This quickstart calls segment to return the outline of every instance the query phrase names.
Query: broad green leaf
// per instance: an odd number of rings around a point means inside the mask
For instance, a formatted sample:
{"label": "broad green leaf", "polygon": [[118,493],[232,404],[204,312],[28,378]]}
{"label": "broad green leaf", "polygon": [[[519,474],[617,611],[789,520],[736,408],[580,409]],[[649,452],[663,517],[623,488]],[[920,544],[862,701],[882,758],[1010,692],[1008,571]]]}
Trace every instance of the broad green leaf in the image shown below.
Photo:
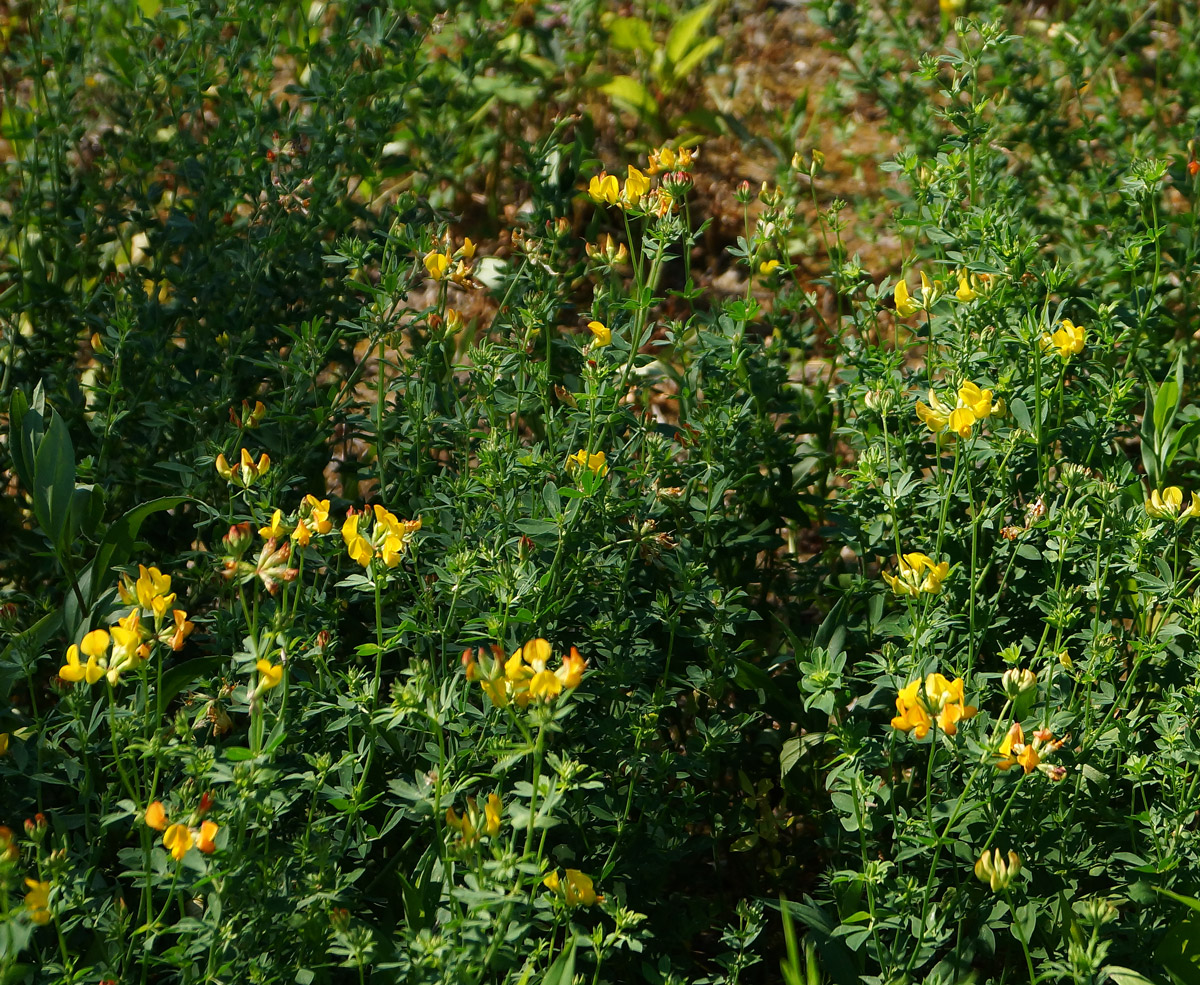
{"label": "broad green leaf", "polygon": [[607,95],[621,107],[644,117],[656,116],[659,111],[658,103],[648,89],[637,80],[627,75],[621,75],[600,87],[600,91]]}
{"label": "broad green leaf", "polygon": [[1200,981],[1200,913],[1193,912],[1182,920],[1171,923],[1155,951],[1155,957],[1165,969],[1185,982]]}
{"label": "broad green leaf", "polygon": [[80,579],[80,587],[89,606],[93,606],[108,583],[108,576],[111,569],[126,563],[132,553],[137,535],[144,520],[154,513],[173,508],[189,500],[186,496],[164,497],[144,503],[130,510],[112,524],[106,532],[92,561],[84,571]]}
{"label": "broad green leaf", "polygon": [[1108,966],[1103,970],[1116,985],[1161,985],[1158,981],[1146,977],[1142,974],[1131,969],[1119,966]]}
{"label": "broad green leaf", "polygon": [[542,980],[542,985],[571,985],[574,979],[575,969],[575,942],[573,937],[563,951],[553,963]]}
{"label": "broad green leaf", "polygon": [[666,58],[673,71],[675,67],[693,47],[694,40],[701,28],[710,17],[715,7],[715,0],[710,0],[677,19],[668,35],[665,46]]}
{"label": "broad green leaf", "polygon": [[48,428],[34,456],[32,493],[35,513],[44,531],[59,548],[65,548],[64,537],[68,530],[75,485],[75,463],[73,446],[66,425],[58,414],[52,411]]}
{"label": "broad green leaf", "polygon": [[656,47],[649,24],[640,18],[634,17],[616,17],[608,24],[609,39],[613,47],[626,51],[641,51],[651,55]]}
{"label": "broad green leaf", "polygon": [[718,37],[713,37],[695,47],[683,58],[671,66],[673,80],[677,83],[685,81],[696,67],[700,65],[704,60],[721,48],[724,39]]}

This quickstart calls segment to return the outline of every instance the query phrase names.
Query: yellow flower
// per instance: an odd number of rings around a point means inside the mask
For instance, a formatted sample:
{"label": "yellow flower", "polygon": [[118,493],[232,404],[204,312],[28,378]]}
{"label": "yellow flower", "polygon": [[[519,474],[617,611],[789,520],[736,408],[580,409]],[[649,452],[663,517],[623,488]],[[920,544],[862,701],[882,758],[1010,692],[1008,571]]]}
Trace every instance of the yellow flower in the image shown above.
{"label": "yellow flower", "polygon": [[166,829],[162,841],[163,845],[168,849],[176,861],[181,861],[193,844],[193,835],[190,829],[185,825],[177,823],[171,825]]}
{"label": "yellow flower", "polygon": [[123,576],[118,583],[118,593],[124,603],[132,605],[136,603],[141,609],[155,613],[155,617],[161,617],[176,598],[175,594],[170,592],[171,576],[163,575],[158,568],[139,565],[139,578],[133,584],[127,576]]}
{"label": "yellow flower", "polygon": [[24,898],[24,904],[33,923],[43,926],[51,921],[51,913],[49,909],[49,894],[53,884],[48,881],[38,881],[27,877],[24,882],[28,890]]}
{"label": "yellow flower", "polygon": [[989,885],[994,892],[1008,887],[1021,869],[1021,861],[1016,852],[1010,851],[1005,857],[997,848],[990,853],[985,849],[974,866],[975,875],[980,881]]}
{"label": "yellow flower", "polygon": [[972,301],[981,295],[971,285],[968,273],[964,269],[958,273],[958,288],[955,295],[960,301],[967,302]]}
{"label": "yellow flower", "polygon": [[219,474],[229,482],[239,484],[244,488],[248,488],[268,471],[271,463],[268,455],[264,452],[256,465],[248,449],[241,448],[239,462],[230,467],[223,454],[218,455],[215,465]]}
{"label": "yellow flower", "polygon": [[949,571],[949,562],[936,563],[924,553],[915,552],[898,556],[899,576],[884,572],[882,576],[896,594],[904,596],[915,596],[921,593],[936,594],[941,591],[941,586]]}
{"label": "yellow flower", "polygon": [[495,836],[500,832],[502,809],[502,802],[497,794],[490,793],[481,814],[475,797],[467,797],[467,811],[460,817],[452,807],[447,808],[445,818],[447,826],[458,832],[460,845],[469,847],[477,843],[482,835]]}
{"label": "yellow flower", "polygon": [[349,514],[343,525],[342,534],[349,556],[364,567],[368,567],[373,559],[378,558],[389,568],[394,567],[399,563],[402,554],[412,539],[412,535],[422,527],[422,520],[401,520],[376,503],[373,508],[375,521],[370,532],[365,534],[359,530],[359,521],[365,514]]}
{"label": "yellow flower", "polygon": [[434,251],[426,254],[423,261],[426,269],[431,278],[439,281],[445,278],[450,265],[450,258],[442,253]]}
{"label": "yellow flower", "polygon": [[593,336],[593,345],[597,347],[604,347],[609,345],[612,340],[612,334],[609,328],[599,321],[593,320],[588,323],[587,327]]}
{"label": "yellow flower", "polygon": [[627,177],[622,196],[624,203],[628,206],[636,204],[641,198],[649,192],[651,183],[648,177],[638,169],[630,164],[627,168]]}
{"label": "yellow flower", "polygon": [[677,160],[677,156],[674,150],[668,146],[664,146],[654,151],[651,151],[648,157],[649,165],[647,169],[648,174],[655,175],[663,171],[668,171],[674,168]]}
{"label": "yellow flower", "polygon": [[581,683],[583,673],[586,668],[586,662],[579,653],[576,647],[572,645],[568,656],[563,657],[560,666],[555,673],[564,689],[572,690]]}
{"label": "yellow flower", "polygon": [[[86,634],[80,646],[71,645],[66,654],[66,662],[59,668],[59,676],[64,680],[76,683],[85,679],[89,685],[95,684],[104,674],[107,668],[106,658],[111,636],[103,629],[92,631]],[[80,663],[80,648],[87,658],[86,666]]]}
{"label": "yellow flower", "polygon": [[1160,492],[1152,491],[1150,498],[1145,501],[1145,510],[1150,517],[1158,519],[1177,520],[1185,520],[1193,517],[1200,516],[1200,503],[1194,493],[1187,508],[1183,508],[1183,490],[1177,486],[1170,486]]}
{"label": "yellow flower", "polygon": [[993,392],[989,389],[982,389],[972,382],[966,381],[959,386],[955,407],[951,407],[942,401],[932,389],[928,392],[930,404],[918,401],[915,408],[917,416],[935,435],[949,430],[963,438],[969,437],[975,424],[993,415],[1003,414],[1004,404],[999,400],[993,402]]}
{"label": "yellow flower", "polygon": [[902,317],[910,317],[922,308],[910,295],[905,280],[899,279],[895,285],[893,294],[897,313]]}
{"label": "yellow flower", "polygon": [[973,718],[977,711],[975,707],[964,703],[964,682],[961,678],[951,681],[936,672],[908,683],[899,693],[896,700],[897,715],[891,720],[892,727],[900,731],[912,731],[916,739],[922,739],[929,733],[935,721],[942,731],[949,735],[956,734],[958,721]]}
{"label": "yellow flower", "polygon": [[329,518],[330,504],[329,499],[319,500],[310,494],[305,497],[300,506],[296,527],[292,532],[292,536],[302,548],[307,546],[310,542],[313,535],[328,533],[332,528],[332,522]]}
{"label": "yellow flower", "polygon": [[492,837],[498,834],[501,826],[502,812],[503,807],[500,797],[494,792],[489,794],[484,807],[484,833]]}
{"label": "yellow flower", "polygon": [[[9,747],[10,737],[9,733],[0,733],[0,757],[6,754]],[[0,861],[3,857],[3,850],[0,848]]]}
{"label": "yellow flower", "polygon": [[282,511],[276,508],[268,525],[263,527],[259,528],[259,533],[263,538],[281,540],[291,532],[290,526],[284,522]]}
{"label": "yellow flower", "polygon": [[604,899],[595,893],[592,879],[577,869],[565,869],[565,880],[561,880],[556,870],[544,878],[543,883],[550,891],[561,898],[569,908],[581,905],[590,906]]}
{"label": "yellow flower", "polygon": [[256,663],[259,679],[257,690],[266,691],[278,686],[281,682],[283,673],[283,665],[273,665],[266,658],[260,658]]}
{"label": "yellow flower", "polygon": [[605,476],[608,470],[605,453],[601,451],[589,454],[586,449],[581,449],[567,459],[566,467],[568,472],[572,472],[579,468],[586,468],[599,477]]}
{"label": "yellow flower", "polygon": [[768,276],[776,269],[780,266],[780,261],[776,258],[760,263],[759,270],[761,275]]}
{"label": "yellow flower", "polygon": [[[173,624],[165,629],[163,635],[159,637],[169,645],[172,651],[179,651],[183,646],[184,642],[194,629],[194,623],[187,619],[187,612],[183,610],[172,609]],[[168,639],[166,633],[171,633]]]}
{"label": "yellow flower", "polygon": [[926,273],[923,270],[920,275],[922,286],[922,307],[928,309],[934,304],[945,291],[944,283],[940,280],[935,280],[931,283]]}
{"label": "yellow flower", "polygon": [[593,176],[589,182],[588,189],[589,196],[598,204],[614,204],[620,199],[620,188],[617,178],[602,171],[599,175]]}
{"label": "yellow flower", "polygon": [[1076,325],[1068,319],[1062,319],[1060,328],[1052,334],[1044,333],[1042,337],[1042,344],[1045,349],[1053,349],[1065,362],[1073,356],[1082,353],[1085,343],[1085,328]]}

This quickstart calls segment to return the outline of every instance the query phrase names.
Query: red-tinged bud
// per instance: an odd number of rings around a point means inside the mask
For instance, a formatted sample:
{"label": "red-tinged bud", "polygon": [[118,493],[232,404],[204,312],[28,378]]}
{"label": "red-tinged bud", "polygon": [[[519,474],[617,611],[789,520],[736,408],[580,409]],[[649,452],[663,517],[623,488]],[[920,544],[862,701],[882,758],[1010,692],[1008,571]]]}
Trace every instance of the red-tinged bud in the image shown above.
{"label": "red-tinged bud", "polygon": [[752,200],[753,196],[752,190],[749,181],[743,180],[737,187],[735,193],[735,200],[740,204],[747,205]]}
{"label": "red-tinged bud", "polygon": [[201,797],[198,808],[198,813],[202,815],[211,810],[215,803],[215,799],[211,791],[205,791]]}
{"label": "red-tinged bud", "polygon": [[1190,176],[1196,176],[1200,171],[1200,162],[1194,159],[1188,162],[1187,169]]}
{"label": "red-tinged bud", "polygon": [[663,188],[674,198],[683,198],[692,188],[694,183],[691,175],[683,171],[672,171],[664,175],[662,179]]}
{"label": "red-tinged bud", "polygon": [[253,531],[250,522],[244,522],[231,526],[223,539],[223,545],[228,555],[235,557],[241,557],[250,546],[253,540]]}
{"label": "red-tinged bud", "polygon": [[316,645],[319,651],[323,654],[325,653],[329,645],[331,638],[330,633],[326,630],[320,630],[316,637]]}

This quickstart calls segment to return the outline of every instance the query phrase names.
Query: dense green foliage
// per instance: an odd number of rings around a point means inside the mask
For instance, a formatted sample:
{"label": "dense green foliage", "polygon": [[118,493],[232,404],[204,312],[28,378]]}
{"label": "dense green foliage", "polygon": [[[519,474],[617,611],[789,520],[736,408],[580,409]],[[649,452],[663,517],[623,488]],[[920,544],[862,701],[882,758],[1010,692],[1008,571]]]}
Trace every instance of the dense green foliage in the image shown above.
{"label": "dense green foliage", "polygon": [[[770,982],[1192,982],[1200,972],[1197,686],[1200,473],[1192,327],[1197,275],[1196,22],[1186,6],[1065,5],[1051,24],[1010,6],[811,4],[834,81],[781,112],[742,115],[721,88],[754,58],[753,32],[796,13],[742,4],[471,3],[138,3],[10,5],[0,24],[4,100],[0,118],[0,396],[5,493],[0,499],[0,982]],[[772,177],[760,189],[723,170],[736,147]],[[854,128],[875,138],[857,158],[843,146]],[[878,182],[852,186],[851,171],[879,164]]]}

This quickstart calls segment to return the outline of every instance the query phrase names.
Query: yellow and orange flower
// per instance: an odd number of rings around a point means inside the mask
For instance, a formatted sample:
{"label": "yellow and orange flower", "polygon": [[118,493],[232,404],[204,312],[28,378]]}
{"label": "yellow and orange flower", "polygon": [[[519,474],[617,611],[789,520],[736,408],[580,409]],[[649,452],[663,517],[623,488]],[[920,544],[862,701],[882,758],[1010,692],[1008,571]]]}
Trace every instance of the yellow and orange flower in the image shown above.
{"label": "yellow and orange flower", "polygon": [[1046,773],[1053,780],[1057,781],[1065,778],[1065,768],[1045,765],[1041,760],[1057,751],[1063,744],[1064,740],[1056,740],[1048,729],[1039,729],[1033,733],[1032,741],[1027,743],[1021,724],[1015,721],[1008,731],[997,752],[997,768],[1005,772],[1015,765],[1020,765],[1026,775],[1036,769]]}
{"label": "yellow and orange flower", "polygon": [[580,683],[587,664],[573,645],[568,655],[561,657],[559,665],[553,672],[548,669],[547,664],[552,654],[552,647],[545,639],[537,638],[520,647],[505,661],[501,661],[503,654],[493,657],[480,650],[480,656],[486,662],[482,668],[476,663],[469,650],[463,653],[463,662],[469,680],[479,679],[484,692],[496,707],[505,707],[511,702],[524,709],[531,701],[544,702],[552,701],[565,691],[574,690]]}
{"label": "yellow and orange flower", "polygon": [[974,717],[977,711],[976,707],[964,703],[964,680],[959,678],[952,681],[935,672],[911,682],[900,691],[896,699],[897,714],[891,721],[892,727],[900,731],[912,731],[915,738],[922,739],[928,734],[934,724],[949,736],[957,733],[957,722]]}

